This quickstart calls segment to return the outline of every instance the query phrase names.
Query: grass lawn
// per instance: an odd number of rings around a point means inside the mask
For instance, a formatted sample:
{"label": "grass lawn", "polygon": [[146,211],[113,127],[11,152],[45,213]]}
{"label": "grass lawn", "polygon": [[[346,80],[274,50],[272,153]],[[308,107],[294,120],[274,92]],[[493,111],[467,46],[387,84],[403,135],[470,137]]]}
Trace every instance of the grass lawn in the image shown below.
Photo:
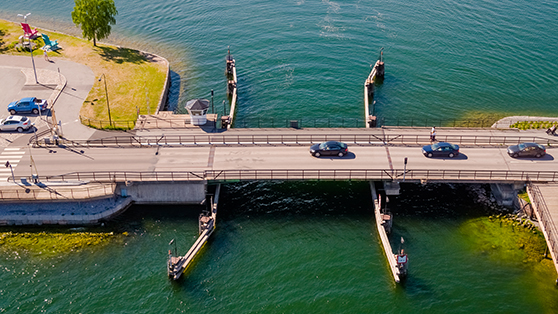
{"label": "grass lawn", "polygon": [[[127,125],[134,126],[123,121],[136,121],[138,108],[141,114],[155,113],[164,88],[167,71],[167,60],[131,49],[101,44],[97,43],[96,48],[90,41],[63,34],[37,29],[41,33],[45,33],[53,40],[57,40],[62,49],[48,52],[49,57],[60,58],[89,66],[97,78],[87,98],[82,106],[80,114],[83,118],[92,119],[91,124],[95,125],[94,121],[103,121],[103,129],[108,127],[108,116],[105,92],[105,77],[112,120],[125,122],[116,124],[117,128],[123,128]],[[19,23],[13,23],[0,19],[0,53],[18,55],[29,55],[29,51],[18,51],[16,45],[23,32]],[[44,52],[40,49],[43,45],[43,39],[39,38],[33,41],[37,44],[33,54],[41,57]],[[105,74],[104,78],[99,82],[101,74]]]}

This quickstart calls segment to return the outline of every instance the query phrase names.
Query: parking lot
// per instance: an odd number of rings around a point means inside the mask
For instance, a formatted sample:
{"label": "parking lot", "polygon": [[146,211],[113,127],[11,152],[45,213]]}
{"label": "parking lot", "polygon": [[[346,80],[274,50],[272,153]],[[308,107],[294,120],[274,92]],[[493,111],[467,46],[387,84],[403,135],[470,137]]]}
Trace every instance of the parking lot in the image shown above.
{"label": "parking lot", "polygon": [[[89,67],[69,61],[54,59],[49,62],[39,57],[34,57],[35,71],[30,57],[20,56],[0,55],[0,118],[4,118],[10,115],[7,109],[10,102],[26,97],[35,97],[45,99],[49,99],[53,94],[57,85],[66,82],[65,87],[54,105],[57,120],[62,126],[63,131],[77,137],[87,138],[96,130],[91,130],[79,123],[79,111],[94,81],[94,75]],[[33,128],[23,134],[16,132],[0,132],[0,147],[5,147],[14,142],[17,138],[33,132]],[[50,114],[50,109],[43,112],[46,117],[28,113],[19,114],[29,117],[39,129],[47,127],[44,121]],[[49,108],[54,104],[49,103]]]}

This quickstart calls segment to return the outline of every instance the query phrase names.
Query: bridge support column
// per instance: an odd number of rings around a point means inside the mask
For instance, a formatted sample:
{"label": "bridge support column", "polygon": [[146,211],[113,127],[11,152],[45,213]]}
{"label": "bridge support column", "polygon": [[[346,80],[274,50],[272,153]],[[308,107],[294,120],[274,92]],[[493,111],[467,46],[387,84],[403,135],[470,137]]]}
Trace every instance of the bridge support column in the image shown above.
{"label": "bridge support column", "polygon": [[508,207],[512,207],[515,199],[517,195],[516,185],[512,184],[490,184],[491,189],[492,193],[496,199],[497,203],[502,206]]}
{"label": "bridge support column", "polygon": [[400,187],[399,182],[391,181],[384,181],[384,188],[386,195],[392,195],[396,196],[400,194]]}

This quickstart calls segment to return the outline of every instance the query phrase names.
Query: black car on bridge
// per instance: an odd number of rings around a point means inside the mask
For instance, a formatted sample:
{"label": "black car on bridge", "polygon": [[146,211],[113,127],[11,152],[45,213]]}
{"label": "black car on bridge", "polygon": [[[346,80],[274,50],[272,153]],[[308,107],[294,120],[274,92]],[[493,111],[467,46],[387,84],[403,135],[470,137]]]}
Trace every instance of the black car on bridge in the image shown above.
{"label": "black car on bridge", "polygon": [[311,155],[316,157],[325,156],[337,156],[341,157],[345,156],[348,152],[348,147],[346,143],[335,141],[329,141],[318,144],[315,144],[310,147],[310,151]]}
{"label": "black car on bridge", "polygon": [[445,142],[438,142],[431,145],[427,145],[422,147],[422,153],[427,157],[447,157],[452,158],[459,155],[459,146],[457,145]]}
{"label": "black car on bridge", "polygon": [[507,150],[509,156],[514,158],[521,157],[534,157],[538,158],[543,157],[546,153],[546,148],[542,145],[535,143],[531,142],[527,142],[516,145],[509,146]]}

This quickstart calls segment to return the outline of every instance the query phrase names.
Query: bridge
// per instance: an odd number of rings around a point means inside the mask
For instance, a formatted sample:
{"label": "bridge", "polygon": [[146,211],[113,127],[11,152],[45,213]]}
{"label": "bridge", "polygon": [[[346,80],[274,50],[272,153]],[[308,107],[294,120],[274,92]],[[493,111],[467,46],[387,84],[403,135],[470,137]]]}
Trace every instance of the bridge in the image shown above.
{"label": "bridge", "polygon": [[[454,158],[427,158],[422,155],[420,147],[430,143],[427,128],[384,128],[374,129],[233,129],[224,132],[206,133],[201,131],[151,130],[134,134],[124,133],[82,141],[61,140],[56,144],[44,139],[31,137],[30,141],[33,145],[21,151],[30,157],[20,159],[14,171],[14,178],[28,177],[32,180],[29,169],[35,170],[41,181],[77,180],[118,181],[283,180],[374,180],[465,182],[510,183],[531,181],[538,182],[558,182],[558,163],[553,156],[558,140],[541,132],[519,132],[515,130],[473,129],[439,129],[438,140],[460,144],[460,155]],[[547,155],[541,158],[513,159],[506,154],[506,146],[527,141],[547,145]],[[310,145],[328,140],[340,140],[349,144],[349,154],[344,157],[312,157],[308,150]],[[11,178],[11,173],[4,173],[7,180]],[[406,157],[409,164],[403,165]]]}
{"label": "bridge", "polygon": [[[27,142],[4,149],[0,156],[2,163],[9,161],[13,168],[0,172],[1,179],[11,181],[12,188],[1,188],[0,199],[16,201],[33,199],[78,200],[116,195],[131,196],[136,203],[199,203],[205,199],[206,183],[246,180],[354,180],[383,181],[388,183],[409,182],[444,182],[509,184],[519,186],[529,183],[529,192],[555,262],[558,255],[558,233],[552,217],[558,215],[558,202],[545,203],[555,192],[555,188],[539,188],[558,181],[558,162],[554,156],[558,151],[558,140],[539,131],[482,129],[439,128],[437,140],[460,144],[460,155],[453,158],[427,158],[422,155],[421,146],[430,144],[429,128],[383,128],[340,129],[235,129],[206,131],[202,130],[151,129],[132,132],[101,132],[87,140],[60,139],[56,142],[34,135],[28,135]],[[339,140],[349,144],[349,154],[343,157],[312,157],[309,152],[309,145],[329,140]],[[547,146],[547,155],[541,158],[512,158],[507,155],[506,146],[522,142],[536,142]],[[96,215],[89,221],[99,221],[101,215]],[[71,217],[78,222],[83,222],[80,217]],[[117,209],[107,213],[113,216]]]}

